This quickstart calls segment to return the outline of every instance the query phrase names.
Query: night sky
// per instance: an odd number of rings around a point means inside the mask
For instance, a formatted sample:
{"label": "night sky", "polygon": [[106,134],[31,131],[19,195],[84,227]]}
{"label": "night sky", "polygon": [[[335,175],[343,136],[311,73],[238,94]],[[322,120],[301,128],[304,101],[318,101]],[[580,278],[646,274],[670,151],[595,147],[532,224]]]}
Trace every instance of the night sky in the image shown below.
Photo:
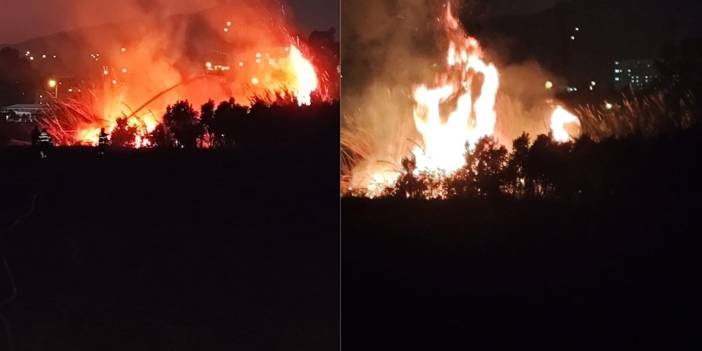
{"label": "night sky", "polygon": [[525,1],[503,0],[493,0],[490,5],[494,14],[522,14],[536,12],[554,6],[559,0],[535,0]]}
{"label": "night sky", "polygon": [[[14,43],[35,37],[80,27],[125,20],[138,16],[140,12],[134,8],[129,8],[121,5],[123,1],[105,0],[0,0],[0,43]],[[286,0],[292,9],[299,25],[306,31],[314,29],[326,29],[332,26],[339,28],[339,2],[324,0]],[[139,4],[144,13],[154,13],[160,15],[192,12],[204,9],[215,5],[223,0],[136,0],[135,3]],[[93,13],[86,21],[85,16],[80,16],[80,25],[76,14],[79,7],[84,12]]]}

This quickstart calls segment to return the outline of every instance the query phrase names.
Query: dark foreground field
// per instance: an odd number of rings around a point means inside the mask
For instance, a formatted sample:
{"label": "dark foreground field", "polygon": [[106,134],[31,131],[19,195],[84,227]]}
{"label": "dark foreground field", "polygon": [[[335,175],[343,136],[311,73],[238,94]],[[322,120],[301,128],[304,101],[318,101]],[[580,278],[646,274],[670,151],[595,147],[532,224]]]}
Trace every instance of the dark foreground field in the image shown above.
{"label": "dark foreground field", "polygon": [[[100,159],[92,149],[56,149],[47,160],[40,160],[28,149],[0,149],[0,211],[2,222],[2,248],[17,285],[17,297],[1,309],[16,350],[332,350],[337,347],[338,325],[338,125],[333,117],[327,122],[304,129],[273,132],[260,146],[224,151],[166,151],[114,152]],[[0,270],[0,296],[10,296],[7,272]],[[13,230],[6,230],[12,222],[34,208]],[[5,328],[0,327],[0,349],[5,350]]]}
{"label": "dark foreground field", "polygon": [[[375,349],[476,349],[481,350],[538,349],[686,349],[700,338],[702,286],[699,281],[702,248],[699,192],[688,187],[668,191],[669,196],[647,197],[647,191],[635,197],[619,198],[615,196],[593,202],[521,201],[449,201],[443,202],[343,199],[342,204],[342,340],[353,349],[366,349],[370,344]],[[371,344],[356,337],[361,334],[375,341]]]}

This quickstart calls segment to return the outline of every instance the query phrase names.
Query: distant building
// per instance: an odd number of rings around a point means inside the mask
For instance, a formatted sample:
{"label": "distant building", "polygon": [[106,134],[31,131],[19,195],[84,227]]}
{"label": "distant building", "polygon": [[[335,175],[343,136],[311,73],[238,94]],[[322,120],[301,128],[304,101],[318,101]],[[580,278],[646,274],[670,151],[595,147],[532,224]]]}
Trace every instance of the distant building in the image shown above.
{"label": "distant building", "polygon": [[42,113],[45,107],[41,105],[37,104],[16,104],[0,109],[0,116],[8,122],[29,123],[35,122],[40,114]]}
{"label": "distant building", "polygon": [[657,80],[659,76],[654,60],[650,59],[636,59],[634,60],[618,60],[614,62],[614,69],[613,82],[616,90],[620,90],[629,87],[634,91],[639,91],[651,87]]}

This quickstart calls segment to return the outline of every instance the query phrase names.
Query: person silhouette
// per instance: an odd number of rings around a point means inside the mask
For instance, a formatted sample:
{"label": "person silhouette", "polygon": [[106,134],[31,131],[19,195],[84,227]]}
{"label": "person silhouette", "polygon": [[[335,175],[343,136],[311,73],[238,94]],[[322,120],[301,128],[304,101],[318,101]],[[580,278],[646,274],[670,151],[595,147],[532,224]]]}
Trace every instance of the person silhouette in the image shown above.
{"label": "person silhouette", "polygon": [[104,128],[101,128],[98,141],[98,151],[100,155],[106,154],[105,153],[109,143],[109,135],[105,132]]}
{"label": "person silhouette", "polygon": [[40,155],[42,159],[48,158],[47,157],[49,148],[52,146],[52,141],[51,137],[46,130],[47,129],[43,129],[39,135],[38,137],[38,141],[40,150]]}

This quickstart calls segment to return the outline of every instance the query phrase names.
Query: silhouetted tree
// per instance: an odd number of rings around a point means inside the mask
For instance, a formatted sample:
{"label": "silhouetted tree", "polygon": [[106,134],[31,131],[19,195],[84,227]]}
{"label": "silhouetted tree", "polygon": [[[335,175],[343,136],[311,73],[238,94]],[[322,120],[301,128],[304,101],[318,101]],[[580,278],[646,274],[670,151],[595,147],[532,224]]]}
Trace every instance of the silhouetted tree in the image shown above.
{"label": "silhouetted tree", "polygon": [[526,194],[527,184],[529,181],[525,172],[529,151],[529,136],[527,133],[523,133],[522,135],[513,141],[511,154],[509,156],[509,160],[505,172],[505,185],[508,192],[517,197],[521,197]]}
{"label": "silhouetted tree", "polygon": [[194,148],[196,145],[196,140],[201,133],[202,127],[199,122],[198,114],[187,100],[181,100],[183,101],[178,101],[172,106],[168,106],[163,119],[164,123],[172,133],[176,141],[185,148]]}
{"label": "silhouetted tree", "polygon": [[501,192],[501,188],[504,183],[504,172],[508,159],[508,153],[506,148],[502,146],[492,137],[487,136],[480,139],[476,145],[471,159],[472,163],[468,165],[475,175],[475,184],[477,187],[477,191],[479,195],[490,197],[498,196]]}
{"label": "silhouetted tree", "polygon": [[129,126],[127,118],[118,118],[116,121],[116,125],[111,134],[111,142],[112,146],[120,148],[133,146],[138,131],[136,127]]}
{"label": "silhouetted tree", "polygon": [[155,128],[150,134],[150,139],[154,147],[163,148],[169,148],[173,146],[173,139],[172,135],[168,129],[168,127],[162,123],[159,123]]}
{"label": "silhouetted tree", "polygon": [[589,197],[600,193],[604,177],[602,170],[601,163],[598,158],[597,149],[597,144],[587,135],[582,135],[574,144],[568,160],[569,166],[569,173],[572,179],[573,189],[574,194],[578,197],[587,196]]}
{"label": "silhouetted tree", "polygon": [[201,106],[200,115],[200,122],[202,126],[202,133],[201,137],[211,140],[213,139],[213,129],[215,110],[215,102],[211,99]]}
{"label": "silhouetted tree", "polygon": [[392,194],[396,197],[414,199],[422,198],[425,196],[426,186],[421,182],[419,178],[414,175],[414,172],[416,168],[416,160],[414,156],[402,159],[402,165],[404,169],[404,173],[400,176],[394,189]]}
{"label": "silhouetted tree", "polygon": [[246,131],[244,129],[244,119],[247,118],[247,112],[246,108],[237,104],[234,99],[230,99],[227,101],[223,101],[219,104],[214,112],[212,127],[212,131],[219,146],[233,145]]}
{"label": "silhouetted tree", "polygon": [[445,187],[446,185],[447,196],[451,198],[463,198],[476,196],[475,174],[467,167],[463,167],[457,171],[450,177],[446,181]]}

